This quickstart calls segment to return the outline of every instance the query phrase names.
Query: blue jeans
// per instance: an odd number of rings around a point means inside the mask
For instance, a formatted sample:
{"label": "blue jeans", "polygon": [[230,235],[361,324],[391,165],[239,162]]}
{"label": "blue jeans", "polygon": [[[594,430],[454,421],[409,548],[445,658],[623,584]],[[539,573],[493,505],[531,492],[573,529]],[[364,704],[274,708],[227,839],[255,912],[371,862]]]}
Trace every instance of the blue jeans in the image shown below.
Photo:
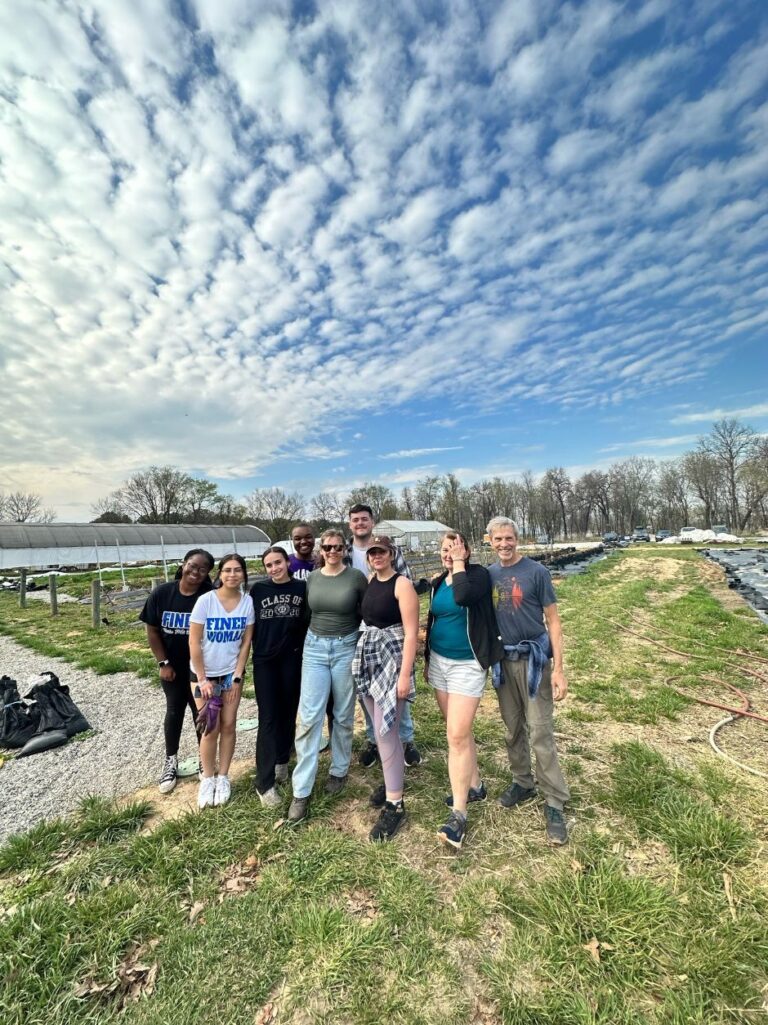
{"label": "blue jeans", "polygon": [[[405,701],[402,706],[402,712],[399,721],[399,737],[403,744],[412,743],[414,739],[414,727],[411,712],[411,702]],[[366,737],[369,742],[375,744],[377,743],[374,733],[373,725],[367,709],[361,699],[360,703],[364,714],[366,729]]]}
{"label": "blue jeans", "polygon": [[308,630],[303,652],[301,691],[295,740],[297,763],[292,776],[292,787],[294,798],[305,798],[310,796],[316,778],[324,717],[329,694],[333,693],[334,702],[333,711],[334,720],[331,738],[331,757],[330,774],[337,777],[347,776],[351,757],[355,702],[355,694],[351,671],[351,667],[359,632],[340,637],[321,637]]}

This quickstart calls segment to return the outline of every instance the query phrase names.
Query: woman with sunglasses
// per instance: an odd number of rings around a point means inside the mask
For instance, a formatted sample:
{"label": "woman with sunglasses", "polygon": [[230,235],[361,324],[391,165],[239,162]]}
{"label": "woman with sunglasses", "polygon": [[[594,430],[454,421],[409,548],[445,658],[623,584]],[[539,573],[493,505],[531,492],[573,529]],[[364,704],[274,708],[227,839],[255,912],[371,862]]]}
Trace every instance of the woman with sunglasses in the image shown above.
{"label": "woman with sunglasses", "polygon": [[425,645],[425,678],[432,687],[445,722],[448,742],[448,769],[452,792],[445,801],[453,810],[437,834],[441,842],[456,849],[461,848],[466,830],[468,802],[484,801],[487,793],[479,775],[473,728],[474,718],[484,690],[488,668],[503,657],[504,651],[496,621],[490,576],[486,568],[470,563],[470,548],[463,534],[450,530],[443,536],[440,552],[444,572],[433,579]]}
{"label": "woman with sunglasses", "polygon": [[419,620],[419,603],[412,581],[394,570],[395,546],[388,536],[373,536],[367,550],[367,561],[373,571],[362,602],[361,611],[365,628],[358,641],[353,666],[353,675],[357,690],[372,722],[384,776],[384,794],[374,793],[370,802],[375,806],[382,805],[380,816],[369,835],[372,841],[388,840],[396,834],[405,819],[403,799],[404,747],[399,735],[399,723],[405,703],[415,696],[414,668]]}
{"label": "woman with sunglasses", "polygon": [[295,741],[297,761],[292,777],[293,799],[288,812],[289,821],[298,822],[306,816],[318,768],[323,720],[329,695],[333,694],[333,722],[330,773],[324,789],[327,794],[338,794],[345,785],[351,756],[355,701],[351,670],[361,617],[360,605],[367,586],[366,578],[361,572],[344,564],[345,540],[337,530],[331,529],[321,534],[318,568],[311,573],[307,582],[307,602],[310,613],[310,622],[303,649],[301,688]]}
{"label": "woman with sunglasses", "polygon": [[[231,788],[228,774],[236,742],[236,717],[242,693],[242,684],[254,627],[254,610],[251,596],[244,590],[247,583],[247,568],[242,556],[234,553],[221,558],[216,579],[220,586],[199,598],[191,614],[189,644],[191,667],[190,676],[199,713],[208,699],[220,698],[222,703],[215,726],[203,735],[200,742],[200,754],[203,770],[198,799],[198,807],[224,804],[230,799]],[[218,751],[219,775],[215,777],[217,747]]]}
{"label": "woman with sunglasses", "polygon": [[199,596],[212,589],[209,575],[214,565],[214,557],[204,549],[196,548],[186,553],[174,580],[160,585],[151,592],[139,617],[145,623],[148,643],[158,665],[160,682],[166,699],[166,710],[164,722],[165,763],[159,782],[159,791],[163,794],[169,793],[176,787],[178,771],[178,751],[185,713],[188,708],[194,725],[197,718],[197,709],[190,687],[189,662],[189,641],[190,615]]}

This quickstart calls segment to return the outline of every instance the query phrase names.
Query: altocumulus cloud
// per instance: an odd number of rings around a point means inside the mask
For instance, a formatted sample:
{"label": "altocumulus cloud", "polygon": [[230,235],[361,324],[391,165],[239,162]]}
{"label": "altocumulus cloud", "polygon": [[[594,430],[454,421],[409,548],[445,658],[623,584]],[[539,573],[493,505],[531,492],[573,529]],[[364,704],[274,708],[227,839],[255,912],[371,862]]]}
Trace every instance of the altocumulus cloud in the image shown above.
{"label": "altocumulus cloud", "polygon": [[[246,479],[307,434],[318,442],[352,415],[380,406],[383,380],[389,404],[475,393],[486,410],[523,392],[563,408],[609,406],[685,384],[724,357],[722,340],[764,329],[768,42],[758,1],[725,8],[652,0],[645,3],[456,2],[421,16],[413,4],[338,1],[331,4],[213,0],[168,4],[143,0],[96,0],[92,3],[4,5],[0,13],[0,179],[3,390],[0,402],[3,479],[61,495],[70,487],[98,495],[135,468],[155,461]],[[412,457],[452,447],[408,449]]]}

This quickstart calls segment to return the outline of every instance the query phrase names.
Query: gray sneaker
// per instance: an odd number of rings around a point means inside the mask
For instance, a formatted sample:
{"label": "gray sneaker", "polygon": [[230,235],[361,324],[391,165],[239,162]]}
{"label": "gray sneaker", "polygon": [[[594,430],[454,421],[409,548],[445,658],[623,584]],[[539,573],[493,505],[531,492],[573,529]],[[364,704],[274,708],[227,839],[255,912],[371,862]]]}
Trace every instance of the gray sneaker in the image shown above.
{"label": "gray sneaker", "polygon": [[294,797],[290,805],[288,812],[288,821],[292,823],[298,823],[306,817],[309,803],[309,797],[302,798],[298,797]]}
{"label": "gray sneaker", "polygon": [[567,844],[568,840],[567,828],[563,814],[559,809],[546,805],[545,809],[546,835],[547,841],[555,845],[562,845]]}
{"label": "gray sneaker", "polygon": [[257,791],[262,806],[269,808],[276,808],[282,806],[282,799],[275,787],[273,787],[263,793]]}
{"label": "gray sneaker", "polygon": [[347,781],[347,775],[340,777],[329,775],[324,788],[324,792],[329,795],[337,795],[342,791]]}
{"label": "gray sneaker", "polygon": [[275,781],[279,784],[284,784],[288,782],[289,776],[289,768],[287,763],[277,763],[275,766]]}
{"label": "gray sneaker", "polygon": [[514,783],[504,791],[498,799],[498,804],[506,808],[510,808],[534,799],[536,795],[536,790],[532,788],[523,788],[518,783]]}

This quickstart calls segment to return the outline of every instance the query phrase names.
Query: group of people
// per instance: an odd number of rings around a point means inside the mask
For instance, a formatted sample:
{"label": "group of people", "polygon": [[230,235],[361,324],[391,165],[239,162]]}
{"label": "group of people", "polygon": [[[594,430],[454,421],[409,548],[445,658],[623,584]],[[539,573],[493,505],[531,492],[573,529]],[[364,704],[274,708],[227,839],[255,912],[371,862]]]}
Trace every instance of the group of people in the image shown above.
{"label": "group of people", "polygon": [[[530,754],[535,754],[537,786],[544,798],[546,837],[555,844],[568,842],[563,808],[570,795],[560,768],[554,738],[553,705],[567,694],[557,600],[547,569],[518,552],[518,529],[510,518],[494,517],[486,530],[499,561],[487,568],[472,562],[469,542],[457,531],[447,531],[441,542],[442,573],[416,585],[401,551],[388,536],[374,535],[372,510],[357,504],[349,512],[350,540],[335,528],[322,533],[316,546],[312,527],[302,522],[291,531],[292,553],[273,545],[262,556],[266,576],[249,586],[245,560],[235,553],[222,557],[212,583],[213,557],[200,548],[187,552],[175,580],[153,590],[141,614],[166,698],[165,734],[166,760],[158,788],[165,794],[176,786],[180,736],[187,707],[200,732],[199,808],[224,804],[230,796],[229,770],[235,746],[236,719],[248,657],[252,659],[258,718],[255,789],[263,805],[276,809],[284,801],[277,787],[291,780],[292,796],[287,819],[297,823],[306,817],[319,766],[324,722],[328,718],[330,764],[324,791],[338,795],[346,784],[351,761],[356,698],[363,708],[367,737],[359,759],[366,768],[380,761],[385,781],[369,797],[379,815],[370,833],[371,840],[390,840],[405,822],[404,769],[421,761],[409,707],[414,698],[420,591],[430,591],[423,675],[433,689],[446,726],[451,793],[444,799],[450,810],[437,835],[444,844],[460,850],[466,834],[468,805],[488,798],[479,770],[472,725],[490,674],[505,727],[511,782],[497,800],[508,809],[537,796]],[[295,748],[295,765],[291,777],[288,764]]]}

